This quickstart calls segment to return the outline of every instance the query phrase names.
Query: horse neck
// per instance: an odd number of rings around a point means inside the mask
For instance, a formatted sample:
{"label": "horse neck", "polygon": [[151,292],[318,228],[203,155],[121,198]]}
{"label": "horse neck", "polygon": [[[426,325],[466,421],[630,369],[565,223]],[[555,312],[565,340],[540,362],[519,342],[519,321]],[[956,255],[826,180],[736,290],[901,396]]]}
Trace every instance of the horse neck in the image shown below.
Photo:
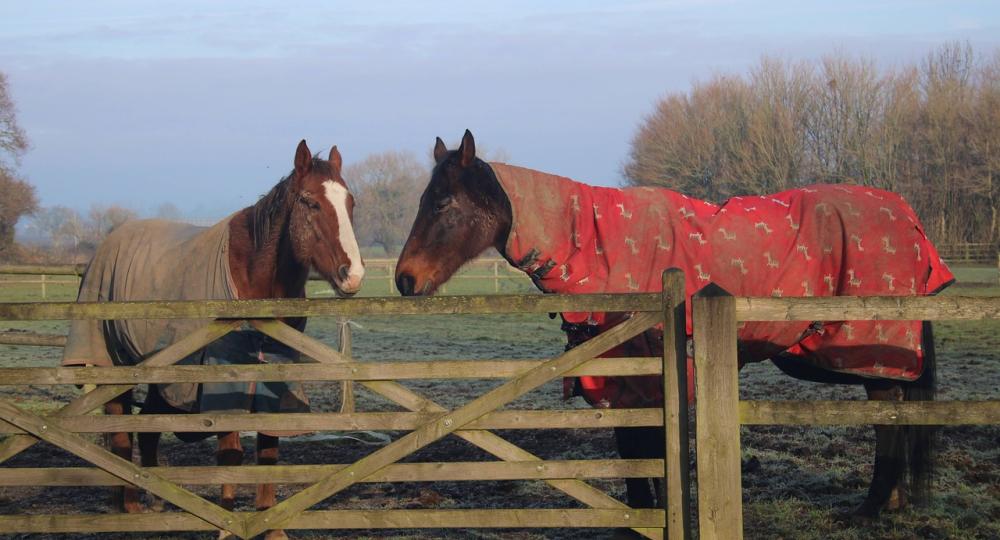
{"label": "horse neck", "polygon": [[[509,203],[511,211],[510,232],[503,243],[495,247],[507,261],[533,278],[535,285],[545,292],[557,293],[565,291],[573,284],[553,278],[560,270],[554,266],[545,271],[546,263],[553,261],[560,263],[574,256],[579,251],[574,245],[572,239],[585,210],[589,212],[589,208],[581,208],[575,212],[573,198],[560,196],[553,198],[555,194],[573,195],[588,187],[563,177],[523,168],[490,163]],[[545,273],[539,279],[535,277],[540,273]]]}
{"label": "horse neck", "polygon": [[230,269],[237,287],[239,299],[305,297],[305,286],[308,276],[308,267],[301,265],[294,256],[287,226],[290,214],[290,210],[277,214],[272,218],[265,236],[254,241],[254,205],[240,212],[230,225]]}

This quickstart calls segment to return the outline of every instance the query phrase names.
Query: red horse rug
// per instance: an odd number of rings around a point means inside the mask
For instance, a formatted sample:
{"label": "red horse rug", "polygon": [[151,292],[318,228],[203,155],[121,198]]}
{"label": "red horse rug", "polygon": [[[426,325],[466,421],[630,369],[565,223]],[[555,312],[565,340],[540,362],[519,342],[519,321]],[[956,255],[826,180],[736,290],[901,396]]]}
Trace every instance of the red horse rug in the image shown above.
{"label": "red horse rug", "polygon": [[[661,271],[675,266],[685,271],[687,297],[712,281],[736,296],[892,296],[935,294],[955,280],[926,235],[912,208],[898,194],[854,185],[815,185],[762,196],[733,197],[719,206],[665,189],[593,187],[562,177],[499,163],[490,163],[511,202],[513,221],[505,253],[547,293],[617,293],[661,291]],[[806,322],[746,322],[738,329],[741,361],[761,361],[781,353],[794,354],[803,361],[825,369],[871,377],[912,380],[922,373],[921,321],[841,321],[816,323]],[[646,384],[648,391],[626,397],[612,381],[590,376],[581,380],[584,397],[598,406],[636,406],[662,400],[658,383]],[[593,325],[598,332],[610,324],[604,313],[563,313],[566,323]],[[690,301],[687,332],[691,334]]]}

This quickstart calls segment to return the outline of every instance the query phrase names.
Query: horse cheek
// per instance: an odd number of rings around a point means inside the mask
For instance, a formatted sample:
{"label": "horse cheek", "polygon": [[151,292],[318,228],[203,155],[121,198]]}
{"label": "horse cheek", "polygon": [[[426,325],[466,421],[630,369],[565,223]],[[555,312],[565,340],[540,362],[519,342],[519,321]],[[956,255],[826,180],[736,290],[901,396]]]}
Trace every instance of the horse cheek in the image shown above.
{"label": "horse cheek", "polygon": [[289,224],[289,236],[291,240],[293,253],[296,261],[304,266],[310,265],[311,261],[311,246],[316,243],[316,236],[308,219],[299,212],[294,212],[291,217]]}

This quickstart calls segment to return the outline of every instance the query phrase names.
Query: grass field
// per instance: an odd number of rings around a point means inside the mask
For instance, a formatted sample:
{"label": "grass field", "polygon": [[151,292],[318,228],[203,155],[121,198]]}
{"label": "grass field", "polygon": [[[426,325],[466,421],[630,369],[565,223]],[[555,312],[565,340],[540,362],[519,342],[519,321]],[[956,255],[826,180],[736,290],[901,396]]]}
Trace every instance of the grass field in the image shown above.
{"label": "grass field", "polygon": [[[870,476],[874,438],[869,427],[743,427],[744,459],[756,458],[760,466],[743,474],[746,537],[823,539],[1000,538],[1000,426],[962,426],[942,429],[934,498],[925,506],[887,515],[866,529],[839,522],[838,516],[861,502]],[[364,317],[354,320],[354,352],[361,360],[456,358],[518,358],[551,356],[561,351],[564,340],[557,322],[544,315],[448,316]],[[539,482],[359,484],[320,505],[325,508],[461,508],[576,507],[575,503]],[[942,322],[935,325],[940,369],[940,399],[1000,399],[1000,322]],[[614,458],[614,442],[608,430],[502,431],[504,437],[546,458]],[[783,375],[769,364],[754,364],[741,371],[741,396],[745,399],[865,399],[862,389],[799,382]],[[109,511],[103,490],[76,488],[0,490],[0,514]],[[283,442],[283,462],[328,463],[355,460],[373,448],[354,439],[290,440]],[[362,534],[380,538],[610,538],[611,531],[565,531],[521,529],[512,531],[369,531]],[[430,381],[405,382],[409,387],[449,407],[458,407],[500,383],[493,381]],[[17,390],[0,385],[0,396],[33,410],[49,410],[78,392],[74,387],[38,387]],[[426,448],[408,461],[485,460],[491,457],[451,436]],[[60,349],[0,346],[0,367],[58,365]],[[167,436],[162,453],[171,465],[213,464],[214,441],[184,445]],[[511,408],[585,408],[580,398],[562,403],[560,383],[553,382],[516,401]],[[14,459],[8,466],[68,465],[82,462],[52,447],[40,445]],[[312,384],[308,386],[315,410],[332,411],[340,404],[337,386]],[[39,285],[4,285],[0,286],[2,301],[39,301]],[[307,333],[332,344],[336,342],[337,320],[311,318]],[[449,283],[448,294],[492,292],[493,281],[466,280]],[[959,280],[997,284],[996,268],[957,269]],[[358,410],[397,410],[399,408],[359,389]],[[65,322],[0,324],[4,326],[47,332],[65,332]],[[388,284],[372,268],[363,295],[388,294]],[[1000,287],[951,288],[944,294],[1000,296]],[[72,300],[73,286],[48,286],[49,300]],[[208,538],[205,534],[175,535],[104,535],[100,538]],[[353,538],[360,533],[302,532],[296,538]],[[506,280],[504,292],[526,292],[531,284],[525,280]],[[623,498],[621,481],[594,481],[595,485]],[[325,284],[310,283],[310,296],[328,295]],[[239,502],[248,510],[252,504],[251,489],[244,489]],[[216,489],[198,489],[207,496],[215,497]],[[281,488],[283,497],[295,491],[289,487]]]}

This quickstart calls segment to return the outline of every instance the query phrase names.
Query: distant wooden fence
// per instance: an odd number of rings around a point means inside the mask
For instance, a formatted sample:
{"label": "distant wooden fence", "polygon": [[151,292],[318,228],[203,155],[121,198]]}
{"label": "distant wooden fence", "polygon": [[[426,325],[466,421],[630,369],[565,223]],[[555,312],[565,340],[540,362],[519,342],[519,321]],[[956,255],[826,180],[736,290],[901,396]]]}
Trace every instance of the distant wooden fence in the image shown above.
{"label": "distant wooden fence", "polygon": [[942,259],[951,264],[990,265],[997,264],[1000,269],[1000,259],[998,259],[998,252],[997,245],[990,243],[955,243],[953,244],[942,244],[936,246]]}
{"label": "distant wooden fence", "polygon": [[[47,298],[46,285],[56,285],[77,284],[87,265],[81,264],[66,264],[64,265],[0,265],[0,275],[32,276],[36,279],[22,279],[6,281],[0,281],[0,286],[9,285],[38,284],[41,288],[41,298]],[[491,257],[475,259],[464,266],[462,270],[451,278],[452,283],[472,280],[491,284],[494,293],[499,293],[503,288],[502,283],[508,282],[521,283],[526,286],[531,286],[530,279],[522,272],[511,266],[502,258]],[[395,281],[395,272],[396,258],[365,259],[367,274],[366,285],[370,287],[378,287],[380,291],[392,295],[396,294]],[[448,283],[441,286],[441,294],[448,293]],[[310,280],[322,280],[317,274],[311,274]],[[64,279],[51,280],[51,276],[60,276]],[[384,290],[382,285],[373,285],[384,282]],[[65,279],[70,275],[75,279]]]}
{"label": "distant wooden fence", "polygon": [[[135,302],[108,304],[38,303],[0,304],[0,320],[171,318],[217,319],[135,367],[0,369],[0,385],[100,384],[50,416],[39,416],[0,400],[0,432],[14,434],[0,444],[0,463],[42,439],[65,449],[96,466],[86,469],[5,468],[0,485],[132,485],[148,490],[180,507],[182,511],[156,515],[0,515],[0,530],[7,532],[83,532],[223,529],[246,539],[269,528],[628,527],[649,538],[689,538],[689,502],[684,281],[678,270],[664,274],[664,294],[479,296],[216,302]],[[736,298],[710,286],[692,299],[696,380],[698,504],[699,535],[705,539],[737,539],[743,536],[740,448],[740,425],[921,424],[1000,424],[1000,401],[958,402],[740,401],[738,394],[736,326],[743,321],[850,320],[1000,320],[1000,297],[868,297]],[[631,320],[555,358],[503,361],[360,362],[267,317],[516,313],[543,313],[566,311],[633,312]],[[135,431],[332,430],[359,429],[411,430],[409,434],[352,464],[225,468],[213,467],[140,468],[119,459],[78,435],[84,432]],[[356,381],[410,411],[405,413],[329,413],[266,415],[157,415],[110,418],[86,414],[139,383],[270,380]],[[539,479],[586,505],[587,509],[367,510],[308,511],[311,506],[358,482],[372,482]],[[665,460],[545,461],[491,434],[489,430],[627,426],[666,426]],[[563,375],[634,375],[663,373],[665,402],[662,409],[523,411],[497,410],[527,392]],[[179,359],[245,323],[302,352],[311,364],[235,366],[171,366]],[[223,478],[239,483],[269,481],[313,484],[267,511],[229,512],[180,486],[220,483]],[[394,381],[415,378],[499,378],[509,381],[452,412]],[[665,476],[669,505],[662,509],[633,509],[584,482],[583,478]],[[452,433],[496,456],[500,461],[467,463],[397,463],[417,450]],[[660,322],[665,327],[663,357],[604,360],[593,357]]]}
{"label": "distant wooden fence", "polygon": [[[526,285],[531,286],[531,280],[521,271],[513,267],[505,260],[501,258],[479,258],[471,261],[464,266],[460,272],[450,278],[449,283],[472,280],[490,282],[494,293],[499,293],[501,289],[501,283],[508,281],[520,282]],[[366,281],[380,281],[384,279],[386,284],[386,291],[391,294],[396,294],[395,281],[395,273],[396,259],[387,259],[365,259]],[[448,283],[441,285],[440,293],[445,294],[448,290]]]}
{"label": "distant wooden fence", "polygon": [[[667,339],[664,356],[626,361],[593,359],[598,354],[666,320],[669,327],[683,329],[683,277],[674,273],[664,295],[510,296],[278,300],[223,302],[0,303],[0,320],[126,319],[131,318],[201,318],[215,320],[134,367],[89,368],[0,368],[0,385],[99,384],[47,417],[27,411],[7,400],[0,400],[0,432],[10,435],[0,443],[0,463],[43,440],[88,461],[93,468],[2,468],[0,486],[132,485],[149,491],[179,507],[182,511],[148,515],[0,515],[0,532],[68,532],[226,530],[246,539],[269,529],[480,527],[628,527],[649,538],[663,538],[669,515],[664,509],[632,509],[582,480],[590,478],[667,477],[674,504],[686,498],[687,452],[671,449],[668,460],[544,460],[490,433],[494,429],[556,429],[666,425],[673,444],[686,446],[685,372],[684,343]],[[599,337],[554,358],[501,361],[360,362],[271,318],[291,316],[422,315],[465,313],[542,313],[577,310],[634,312],[631,319]],[[269,430],[410,430],[408,434],[352,464],[219,467],[139,467],[116,457],[80,434],[120,431],[218,431]],[[126,417],[95,416],[87,414],[140,383],[274,380],[356,381],[410,411],[403,413],[371,413],[138,415]],[[374,510],[370,509],[309,511],[312,506],[358,482],[514,480],[541,480],[582,503],[585,509]],[[500,408],[529,391],[563,375],[658,374],[666,372],[673,409],[519,411]],[[174,366],[176,362],[214,340],[246,324],[298,350],[312,364],[229,366]],[[223,481],[247,484],[262,481],[312,484],[270,509],[257,512],[230,512],[188,490],[183,484],[218,484]],[[510,381],[459,408],[451,411],[394,381],[413,378],[504,378]],[[495,455],[499,461],[462,463],[398,463],[402,458],[451,433]],[[687,512],[672,510],[670,521],[682,524]]]}
{"label": "distant wooden fence", "polygon": [[[33,276],[37,279],[21,279],[0,281],[0,286],[25,285],[39,285],[41,298],[46,299],[48,295],[47,286],[52,285],[75,285],[79,283],[78,277],[83,275],[86,265],[75,265],[67,264],[65,265],[0,265],[0,275]],[[51,280],[49,276],[60,276],[64,279]],[[74,279],[65,279],[70,275]]]}

